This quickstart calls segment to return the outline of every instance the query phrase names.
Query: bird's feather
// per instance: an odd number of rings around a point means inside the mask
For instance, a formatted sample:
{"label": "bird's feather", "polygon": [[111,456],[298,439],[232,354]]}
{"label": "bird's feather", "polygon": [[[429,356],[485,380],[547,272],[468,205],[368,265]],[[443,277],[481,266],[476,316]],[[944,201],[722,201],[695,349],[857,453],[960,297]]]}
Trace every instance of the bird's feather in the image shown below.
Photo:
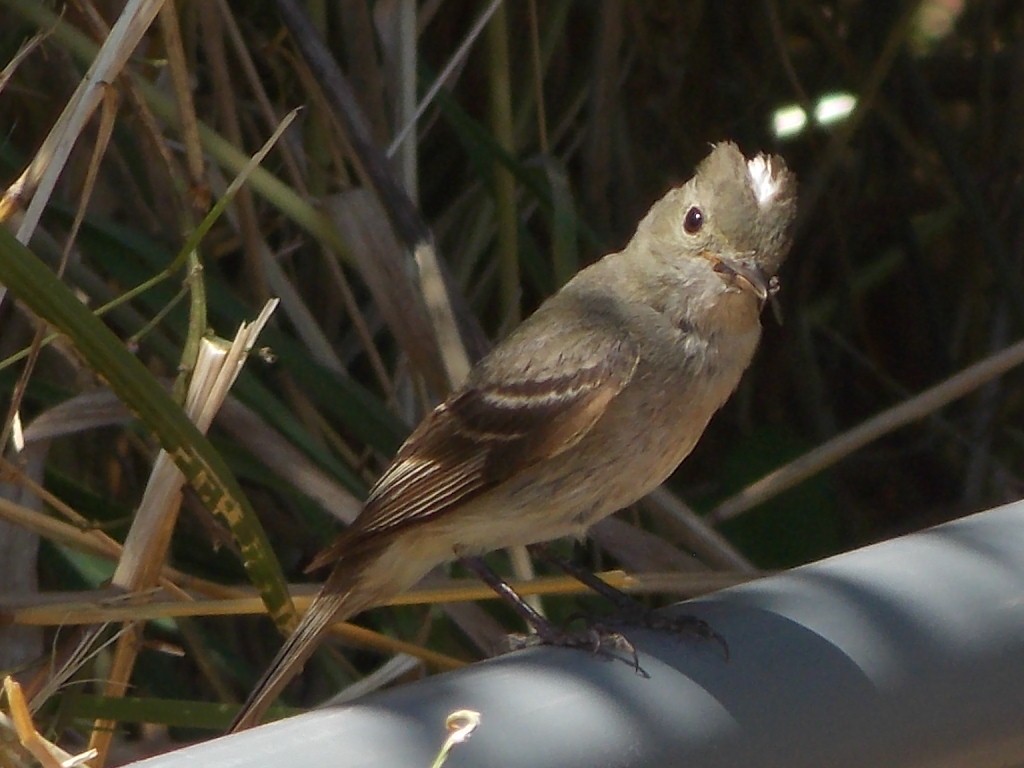
{"label": "bird's feather", "polygon": [[533,465],[571,448],[590,430],[629,381],[637,364],[637,354],[628,339],[615,339],[586,366],[572,369],[570,374],[526,376],[502,383],[472,382],[435,409],[412,434],[370,492],[364,509],[354,525],[311,561],[309,571],[337,561],[382,534],[430,520],[456,505],[463,505]]}

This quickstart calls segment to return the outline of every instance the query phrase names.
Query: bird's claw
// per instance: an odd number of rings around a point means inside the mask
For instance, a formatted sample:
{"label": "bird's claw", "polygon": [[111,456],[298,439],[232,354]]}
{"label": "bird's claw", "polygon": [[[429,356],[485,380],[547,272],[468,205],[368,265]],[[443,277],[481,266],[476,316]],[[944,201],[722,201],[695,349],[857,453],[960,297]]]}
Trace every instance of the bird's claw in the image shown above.
{"label": "bird's claw", "polygon": [[641,627],[671,634],[677,637],[690,636],[705,641],[714,641],[721,648],[726,662],[730,657],[729,647],[724,637],[707,622],[702,619],[689,615],[669,615],[640,608],[636,611],[629,611],[606,620],[609,624]]}
{"label": "bird's claw", "polygon": [[508,650],[512,651],[539,646],[548,646],[581,649],[610,659],[619,658],[616,654],[625,654],[630,657],[631,663],[637,672],[641,672],[638,653],[634,644],[621,632],[600,624],[592,624],[579,631],[570,631],[551,626],[541,631],[528,634],[510,634],[506,639]]}

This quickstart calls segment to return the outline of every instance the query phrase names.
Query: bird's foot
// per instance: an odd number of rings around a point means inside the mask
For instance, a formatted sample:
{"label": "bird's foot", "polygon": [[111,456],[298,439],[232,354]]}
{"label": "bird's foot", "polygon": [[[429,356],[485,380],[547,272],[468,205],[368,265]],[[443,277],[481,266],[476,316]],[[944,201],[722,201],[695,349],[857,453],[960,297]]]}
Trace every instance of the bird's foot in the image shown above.
{"label": "bird's foot", "polygon": [[612,627],[620,627],[625,626],[640,627],[670,634],[677,637],[691,637],[704,641],[714,641],[721,649],[727,662],[730,654],[728,645],[724,637],[715,630],[708,622],[694,616],[682,614],[673,615],[652,611],[641,604],[635,602],[628,606],[619,605],[619,611],[614,615],[603,619],[605,623]]}
{"label": "bird's foot", "polygon": [[683,615],[670,616],[654,612],[628,594],[611,586],[594,574],[552,553],[546,544],[531,545],[531,552],[552,563],[609,601],[614,607],[613,615],[602,620],[604,624],[612,626],[636,626],[674,634],[679,637],[688,636],[717,642],[722,649],[727,661],[729,657],[729,650],[725,639],[706,622],[693,616]]}
{"label": "bird's foot", "polygon": [[546,623],[533,626],[534,632],[527,634],[512,634],[507,637],[507,649],[511,651],[538,646],[548,646],[580,649],[611,659],[620,658],[625,654],[636,671],[641,671],[636,648],[626,635],[621,632],[603,624],[593,623],[578,631],[560,628],[550,623]]}

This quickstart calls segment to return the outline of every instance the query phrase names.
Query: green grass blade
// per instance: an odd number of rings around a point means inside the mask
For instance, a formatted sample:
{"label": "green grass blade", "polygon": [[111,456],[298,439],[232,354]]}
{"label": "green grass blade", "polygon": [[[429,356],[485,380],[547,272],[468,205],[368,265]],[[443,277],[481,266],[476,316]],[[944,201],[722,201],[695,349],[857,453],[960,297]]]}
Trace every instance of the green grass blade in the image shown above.
{"label": "green grass blade", "polygon": [[227,523],[239,546],[250,579],[259,591],[275,624],[286,627],[294,615],[285,580],[263,529],[250,504],[220,455],[168,395],[142,363],[127,351],[118,338],[77,299],[35,255],[5,230],[0,230],[0,281],[35,313],[70,338],[89,366],[106,379],[111,388],[154,434],[193,487],[205,505]]}

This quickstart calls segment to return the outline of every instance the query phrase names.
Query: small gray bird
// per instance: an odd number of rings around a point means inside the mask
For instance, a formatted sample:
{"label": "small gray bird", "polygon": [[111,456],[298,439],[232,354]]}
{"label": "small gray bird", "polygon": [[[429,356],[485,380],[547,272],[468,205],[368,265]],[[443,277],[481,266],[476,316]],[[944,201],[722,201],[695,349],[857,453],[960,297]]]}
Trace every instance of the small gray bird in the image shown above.
{"label": "small gray bird", "polygon": [[583,533],[590,525],[639,499],[664,481],[693,448],[710,419],[734,391],[759,342],[761,309],[775,288],[775,276],[790,247],[796,204],[796,180],[780,157],[760,154],[748,161],[732,142],[717,144],[687,183],[670,191],[650,209],[627,246],[581,271],[472,369],[465,384],[423,420],[372,489],[358,519],[310,567],[333,564],[333,569],[312,605],[247,700],[231,730],[253,726],[312,653],[327,627],[410,588],[436,565],[461,557]]}

